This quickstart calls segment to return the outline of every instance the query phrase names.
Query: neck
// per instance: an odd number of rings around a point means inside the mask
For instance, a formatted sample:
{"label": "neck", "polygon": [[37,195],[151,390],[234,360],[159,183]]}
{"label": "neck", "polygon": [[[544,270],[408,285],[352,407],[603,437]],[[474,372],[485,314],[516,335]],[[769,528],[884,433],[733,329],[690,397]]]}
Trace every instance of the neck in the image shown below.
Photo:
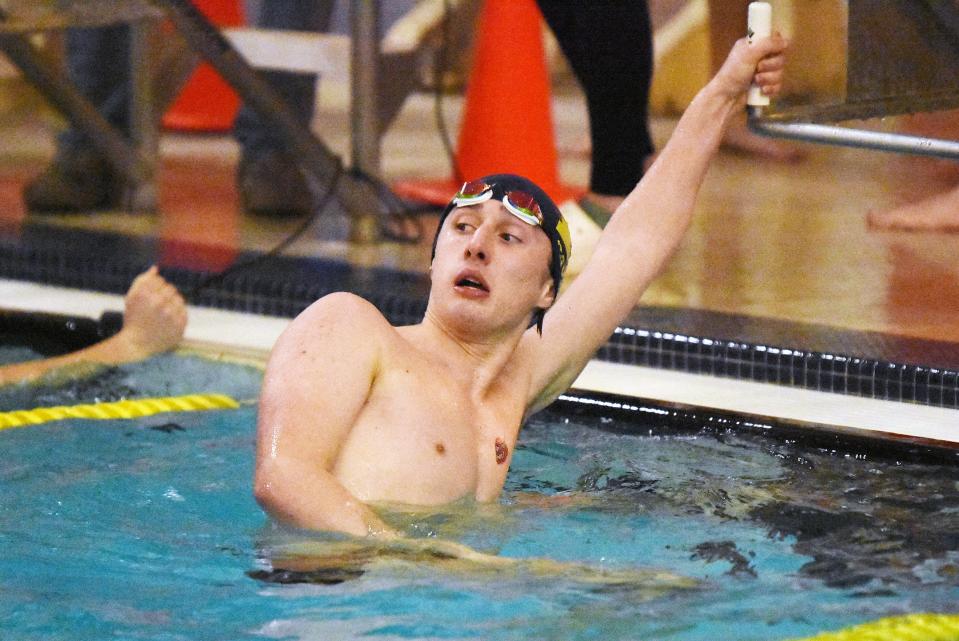
{"label": "neck", "polygon": [[469,385],[472,392],[482,395],[502,373],[516,349],[525,331],[525,327],[517,327],[511,330],[483,334],[460,331],[444,323],[428,309],[422,323],[409,329],[418,339],[421,349],[447,364],[465,384]]}

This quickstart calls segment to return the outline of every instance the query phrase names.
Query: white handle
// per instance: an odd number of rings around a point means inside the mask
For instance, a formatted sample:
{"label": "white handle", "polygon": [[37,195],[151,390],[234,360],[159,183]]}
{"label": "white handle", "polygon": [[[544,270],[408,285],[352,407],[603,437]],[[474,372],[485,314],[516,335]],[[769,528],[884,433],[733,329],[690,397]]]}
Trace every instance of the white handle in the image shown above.
{"label": "white handle", "polygon": [[[751,2],[748,7],[748,27],[747,34],[750,44],[756,39],[770,37],[772,32],[772,6],[767,2]],[[747,95],[747,106],[768,106],[770,102],[769,97],[763,94],[758,86],[754,84],[750,88]]]}

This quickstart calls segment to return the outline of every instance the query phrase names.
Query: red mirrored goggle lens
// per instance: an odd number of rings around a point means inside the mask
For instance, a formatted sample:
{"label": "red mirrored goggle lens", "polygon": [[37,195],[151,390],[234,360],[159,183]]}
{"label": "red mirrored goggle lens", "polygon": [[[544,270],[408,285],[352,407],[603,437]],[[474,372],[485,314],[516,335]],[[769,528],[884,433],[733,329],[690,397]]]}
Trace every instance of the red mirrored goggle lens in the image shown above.
{"label": "red mirrored goggle lens", "polygon": [[510,200],[508,201],[528,215],[535,217],[541,225],[543,221],[543,215],[540,207],[533,196],[527,192],[518,190],[508,191],[506,197]]}
{"label": "red mirrored goggle lens", "polygon": [[475,198],[492,189],[492,187],[485,182],[476,180],[464,183],[464,184],[456,195],[459,198]]}

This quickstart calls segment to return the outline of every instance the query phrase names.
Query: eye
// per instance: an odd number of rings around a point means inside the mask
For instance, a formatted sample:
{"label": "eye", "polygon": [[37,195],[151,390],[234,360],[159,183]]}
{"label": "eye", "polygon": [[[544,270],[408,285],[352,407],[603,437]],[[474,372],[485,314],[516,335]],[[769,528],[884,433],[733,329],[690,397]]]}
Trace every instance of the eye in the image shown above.
{"label": "eye", "polygon": [[468,231],[473,226],[466,222],[460,221],[455,223],[454,228],[458,231]]}
{"label": "eye", "polygon": [[500,235],[501,239],[507,242],[507,243],[511,243],[522,242],[522,239],[518,236],[508,232],[502,232]]}

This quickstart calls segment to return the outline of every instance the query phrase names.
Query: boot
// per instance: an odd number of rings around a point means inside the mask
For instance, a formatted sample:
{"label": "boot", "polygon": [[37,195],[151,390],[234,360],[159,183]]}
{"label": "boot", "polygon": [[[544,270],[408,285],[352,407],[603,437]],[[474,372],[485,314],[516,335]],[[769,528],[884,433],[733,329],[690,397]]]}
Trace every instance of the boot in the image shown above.
{"label": "boot", "polygon": [[60,149],[52,163],[38,176],[25,187],[23,194],[27,209],[34,213],[65,213],[101,210],[117,206],[122,198],[122,187],[111,165],[96,151],[89,149]]}
{"label": "boot", "polygon": [[304,178],[296,164],[290,157],[277,150],[270,150],[261,152],[244,154],[239,164],[237,179],[241,202],[244,209],[253,214],[272,217],[288,217],[308,215],[312,208],[312,198]]}

